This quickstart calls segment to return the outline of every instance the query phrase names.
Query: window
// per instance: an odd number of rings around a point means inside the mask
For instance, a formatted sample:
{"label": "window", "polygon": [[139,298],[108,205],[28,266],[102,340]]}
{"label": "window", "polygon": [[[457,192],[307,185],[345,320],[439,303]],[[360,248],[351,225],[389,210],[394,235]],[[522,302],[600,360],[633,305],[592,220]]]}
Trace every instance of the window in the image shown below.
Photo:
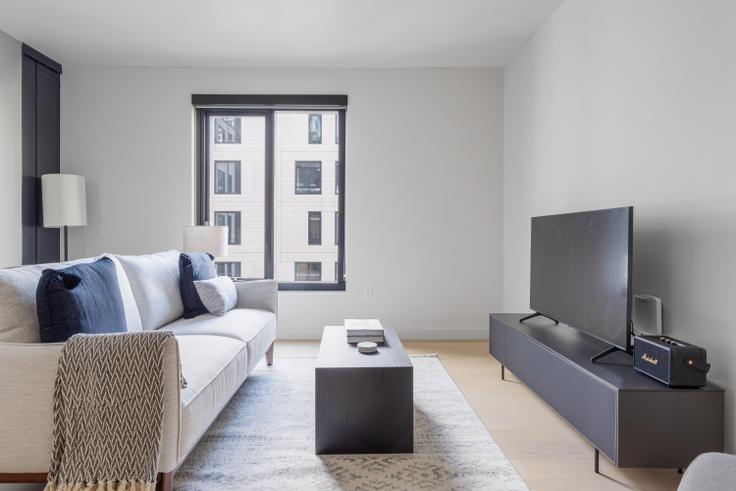
{"label": "window", "polygon": [[334,222],[335,238],[334,236],[335,242],[334,240],[335,245],[339,245],[339,239],[340,221],[340,217],[339,212],[335,212],[334,215]]}
{"label": "window", "polygon": [[[250,279],[271,278],[276,279],[280,290],[345,290],[346,277],[344,231],[345,227],[345,120],[347,96],[311,95],[193,95],[192,100],[196,110],[198,167],[197,172],[197,223],[228,226],[228,256],[214,258],[216,263],[237,263],[238,276]],[[333,124],[339,136],[330,134]],[[220,272],[232,266],[218,266]]]}
{"label": "window", "polygon": [[214,122],[214,131],[215,143],[222,144],[241,144],[241,118],[235,117],[217,117]]}
{"label": "window", "polygon": [[295,178],[295,194],[321,194],[321,161],[296,161]]}
{"label": "window", "polygon": [[339,161],[335,161],[335,174],[334,172],[335,180],[335,194],[338,195],[339,193],[340,171]]}
{"label": "window", "polygon": [[308,140],[309,144],[322,144],[322,114],[308,114]]}
{"label": "window", "polygon": [[241,161],[215,161],[215,167],[214,171],[215,175],[215,191],[214,189],[215,194],[241,194]]}
{"label": "window", "polygon": [[308,212],[308,245],[321,245],[321,212]]}
{"label": "window", "polygon": [[228,276],[234,278],[241,277],[241,262],[216,262],[215,264],[218,277],[219,276]]}
{"label": "window", "polygon": [[302,281],[321,281],[321,262],[295,262],[295,281],[299,282]]}
{"label": "window", "polygon": [[216,211],[214,214],[216,226],[228,226],[228,245],[237,245],[241,244],[241,212],[231,211]]}

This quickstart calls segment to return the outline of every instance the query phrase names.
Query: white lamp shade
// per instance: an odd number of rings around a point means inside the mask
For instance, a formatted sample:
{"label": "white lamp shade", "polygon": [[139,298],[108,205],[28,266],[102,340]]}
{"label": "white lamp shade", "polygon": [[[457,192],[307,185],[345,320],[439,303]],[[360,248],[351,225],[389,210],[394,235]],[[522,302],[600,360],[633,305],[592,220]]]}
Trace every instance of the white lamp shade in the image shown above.
{"label": "white lamp shade", "polygon": [[49,228],[68,226],[87,226],[85,178],[81,176],[68,174],[47,174],[41,176],[42,191],[43,225]]}
{"label": "white lamp shade", "polygon": [[206,252],[211,254],[216,257],[222,257],[227,255],[228,251],[228,227],[224,226],[185,226],[183,232],[183,248],[184,252]]}

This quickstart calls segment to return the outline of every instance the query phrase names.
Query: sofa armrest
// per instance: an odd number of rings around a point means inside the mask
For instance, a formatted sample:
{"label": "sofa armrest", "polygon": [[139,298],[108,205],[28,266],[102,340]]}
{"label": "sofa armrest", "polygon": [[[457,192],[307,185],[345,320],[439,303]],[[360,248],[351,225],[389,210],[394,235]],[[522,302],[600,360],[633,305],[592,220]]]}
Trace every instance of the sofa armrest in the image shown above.
{"label": "sofa armrest", "polygon": [[235,281],[235,286],[238,294],[238,298],[236,308],[242,308],[259,309],[269,311],[278,316],[278,285],[276,281],[271,279],[265,280],[241,281]]}
{"label": "sofa armrest", "polygon": [[[0,343],[0,450],[0,473],[44,473],[48,471],[53,447],[53,396],[59,360],[64,343]],[[180,375],[178,345],[175,338],[171,338],[166,345],[164,355],[164,428],[159,469],[163,472],[172,470],[177,466],[180,428],[180,392],[179,385]]]}
{"label": "sofa armrest", "polygon": [[0,445],[5,451],[0,452],[0,473],[10,473],[25,472],[34,473],[47,471],[52,451],[53,396],[59,359],[64,343],[0,343]]}

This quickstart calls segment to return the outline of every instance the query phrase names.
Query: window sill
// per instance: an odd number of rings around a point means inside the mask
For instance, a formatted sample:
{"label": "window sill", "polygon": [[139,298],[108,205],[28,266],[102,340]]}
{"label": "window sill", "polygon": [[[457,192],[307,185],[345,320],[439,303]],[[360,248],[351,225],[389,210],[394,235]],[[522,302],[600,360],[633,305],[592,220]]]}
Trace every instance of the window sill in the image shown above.
{"label": "window sill", "polygon": [[278,282],[278,291],[306,291],[310,292],[317,291],[336,291],[341,292],[346,290],[346,286],[345,282],[337,283],[319,283],[297,282]]}

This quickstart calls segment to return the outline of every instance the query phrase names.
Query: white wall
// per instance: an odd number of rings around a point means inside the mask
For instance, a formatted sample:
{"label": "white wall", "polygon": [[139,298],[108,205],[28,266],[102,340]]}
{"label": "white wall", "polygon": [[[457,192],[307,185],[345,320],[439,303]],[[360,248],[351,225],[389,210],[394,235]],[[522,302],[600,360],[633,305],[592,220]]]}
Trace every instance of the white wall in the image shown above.
{"label": "white wall", "polygon": [[639,1],[567,0],[505,69],[504,94],[503,306],[505,311],[528,311],[529,290],[530,217],[534,215],[626,205],[635,206],[634,291],[656,294],[664,299],[666,333],[706,347],[713,366],[709,378],[726,388],[727,449],[735,450],[736,359],[736,322],[732,313],[736,292],[736,102],[736,28],[736,3],[729,1]]}
{"label": "white wall", "polygon": [[15,266],[21,264],[21,177],[22,173],[21,150],[21,82],[22,66],[21,43],[0,30],[0,229],[0,267]]}
{"label": "white wall", "polygon": [[[66,65],[62,93],[62,170],[87,176],[89,227],[70,231],[72,257],[106,252],[139,253],[181,246],[181,228],[192,220],[192,119],[190,97],[192,93],[348,93],[346,177],[346,252],[348,291],[343,293],[282,293],[280,297],[280,337],[317,337],[323,325],[341,323],[344,317],[377,316],[398,329],[405,338],[486,337],[488,313],[501,308],[501,241],[502,71],[495,69],[248,69],[82,68]],[[373,300],[363,299],[363,285],[374,286]]]}

